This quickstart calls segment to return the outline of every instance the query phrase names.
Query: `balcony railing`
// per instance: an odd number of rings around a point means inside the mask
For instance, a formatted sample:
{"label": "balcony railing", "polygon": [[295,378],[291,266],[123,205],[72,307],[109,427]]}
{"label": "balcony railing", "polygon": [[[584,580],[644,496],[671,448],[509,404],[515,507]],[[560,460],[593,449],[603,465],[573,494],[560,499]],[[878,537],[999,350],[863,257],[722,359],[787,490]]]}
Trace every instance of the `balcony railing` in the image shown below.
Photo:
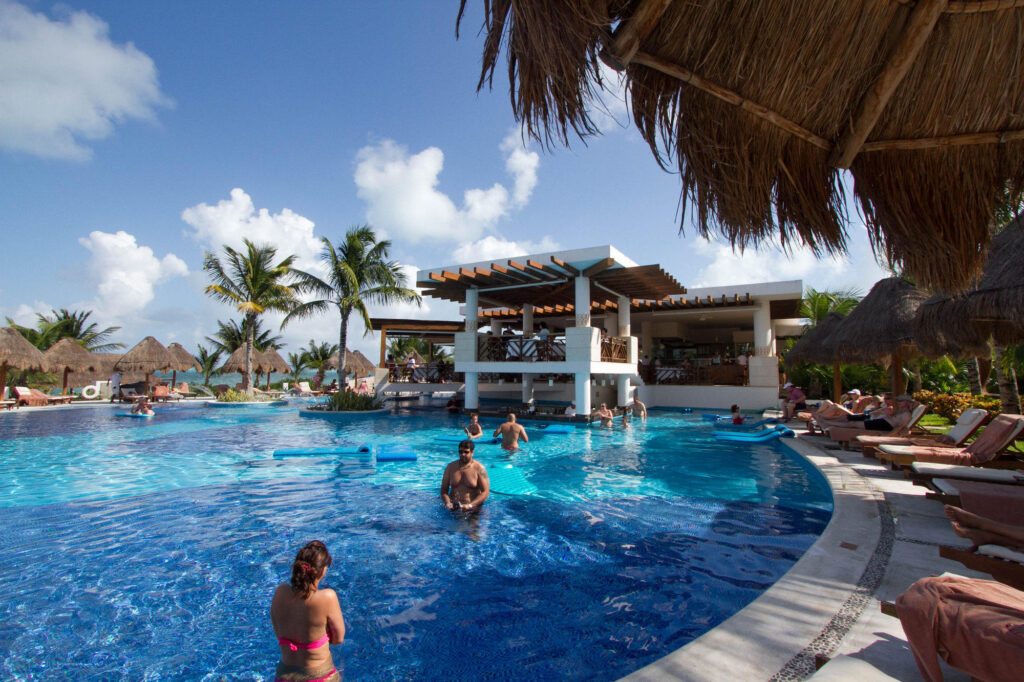
{"label": "balcony railing", "polygon": [[659,367],[648,365],[640,365],[640,375],[646,384],[677,385],[735,385],[742,386],[748,384],[748,373],[746,367],[739,365],[721,365],[682,367]]}
{"label": "balcony railing", "polygon": [[503,337],[482,336],[478,339],[477,360],[483,362],[556,362],[565,361],[566,357],[565,342],[561,340],[515,337],[517,336]]}
{"label": "balcony railing", "polygon": [[413,367],[391,363],[387,365],[389,372],[389,381],[399,383],[440,383],[461,382],[465,379],[463,373],[454,371],[454,366],[450,363],[430,363]]}
{"label": "balcony railing", "polygon": [[615,337],[601,338],[601,350],[600,357],[602,362],[628,362],[628,345],[625,339]]}

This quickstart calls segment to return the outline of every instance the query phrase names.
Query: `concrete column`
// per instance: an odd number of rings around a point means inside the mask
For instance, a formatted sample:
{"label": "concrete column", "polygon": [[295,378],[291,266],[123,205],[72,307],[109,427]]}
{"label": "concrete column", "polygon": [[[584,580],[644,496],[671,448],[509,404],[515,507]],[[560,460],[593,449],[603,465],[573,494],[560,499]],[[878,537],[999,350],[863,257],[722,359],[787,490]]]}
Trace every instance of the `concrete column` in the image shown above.
{"label": "concrete column", "polygon": [[467,332],[476,332],[478,328],[479,308],[478,289],[474,287],[466,290],[466,303],[465,301],[466,316],[465,323]]}
{"label": "concrete column", "polygon": [[[581,275],[575,278],[575,297],[574,301],[575,311],[575,327],[587,327],[591,326],[590,308],[591,304],[590,287],[590,283],[589,278]],[[580,410],[579,402],[576,409]]]}
{"label": "concrete column", "polygon": [[524,304],[522,314],[523,312],[523,326],[522,331],[524,337],[532,336],[534,331],[534,306],[531,304]]}
{"label": "concrete column", "polygon": [[575,375],[575,402],[578,415],[588,415],[592,412],[591,401],[591,376],[589,372],[577,372]]}
{"label": "concrete column", "polygon": [[775,342],[770,313],[770,301],[761,301],[759,306],[754,313],[754,355],[748,360],[749,386],[778,387],[778,361],[774,354],[775,348]]}
{"label": "concrete column", "polygon": [[465,387],[465,409],[474,410],[479,409],[479,399],[478,376],[477,372],[466,372],[464,375],[465,379],[464,383]]}
{"label": "concrete column", "polygon": [[626,337],[631,336],[630,303],[630,299],[620,295],[617,300],[618,310],[618,331],[617,336],[622,337]]}
{"label": "concrete column", "polygon": [[620,375],[616,377],[617,387],[617,406],[624,406],[628,404],[630,400],[630,396],[631,382],[629,377],[625,375]]}
{"label": "concrete column", "polygon": [[524,373],[522,377],[522,400],[523,404],[531,402],[534,398],[534,375]]}
{"label": "concrete column", "polygon": [[490,323],[491,336],[495,337],[500,337],[502,332],[500,320],[495,318],[491,318]]}

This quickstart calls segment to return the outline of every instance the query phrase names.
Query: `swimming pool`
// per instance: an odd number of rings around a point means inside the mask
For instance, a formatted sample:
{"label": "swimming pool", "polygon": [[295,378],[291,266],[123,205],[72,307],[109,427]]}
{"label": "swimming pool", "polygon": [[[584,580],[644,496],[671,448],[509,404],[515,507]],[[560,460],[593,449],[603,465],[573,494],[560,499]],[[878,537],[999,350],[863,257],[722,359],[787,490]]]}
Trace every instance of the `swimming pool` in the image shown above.
{"label": "swimming pool", "polygon": [[[455,434],[461,418],[412,409],[379,416],[328,420],[300,417],[294,407],[229,410],[170,406],[156,420],[122,420],[105,408],[6,415],[0,422],[0,499],[6,532],[0,536],[0,677],[22,679],[264,680],[278,656],[267,615],[273,587],[286,579],[293,554],[305,540],[323,539],[336,559],[325,582],[338,591],[348,628],[346,642],[332,653],[348,679],[616,679],[676,649],[726,619],[778,579],[813,542],[829,520],[832,499],[824,481],[809,465],[778,444],[748,446],[714,442],[699,416],[657,411],[627,432],[580,427],[572,435],[534,434],[524,453],[508,456],[496,445],[479,445],[476,458],[491,469],[513,464],[538,491],[530,496],[493,495],[475,522],[453,516],[436,502],[442,466],[455,458],[454,444],[434,441],[439,434]],[[376,463],[371,455],[272,458],[273,449],[333,443],[408,444],[420,454],[417,462]]]}

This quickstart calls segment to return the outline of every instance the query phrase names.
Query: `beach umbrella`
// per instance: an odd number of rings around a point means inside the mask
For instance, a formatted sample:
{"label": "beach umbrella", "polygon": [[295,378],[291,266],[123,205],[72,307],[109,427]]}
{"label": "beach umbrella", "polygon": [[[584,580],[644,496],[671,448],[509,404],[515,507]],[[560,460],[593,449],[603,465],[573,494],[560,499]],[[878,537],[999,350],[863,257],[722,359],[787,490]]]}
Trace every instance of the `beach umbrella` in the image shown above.
{"label": "beach umbrella", "polygon": [[269,390],[271,373],[287,373],[291,371],[289,366],[285,360],[279,354],[276,349],[271,348],[258,354],[258,364],[261,371],[267,373],[266,389]]}
{"label": "beach umbrella", "polygon": [[44,356],[53,370],[63,369],[62,395],[66,395],[68,387],[68,372],[80,372],[93,371],[100,366],[100,362],[78,342],[70,338],[63,338],[44,352]]}
{"label": "beach umbrella", "polygon": [[832,339],[845,317],[837,312],[831,312],[816,325],[805,333],[790,350],[785,357],[786,363],[799,362],[811,362],[819,364],[833,365],[833,401],[838,403],[841,396],[841,386],[840,365]]}
{"label": "beach umbrella", "polygon": [[[245,373],[245,348],[244,344],[236,349],[228,358],[219,370],[223,373]],[[257,368],[259,353],[254,351],[252,360],[254,372]]]}
{"label": "beach umbrella", "polygon": [[[342,369],[346,374],[354,374],[357,376],[365,376],[372,375],[375,370],[375,365],[359,351],[354,352],[346,349],[345,354],[345,363]],[[328,360],[325,364],[325,369],[332,370],[337,370],[340,354],[337,352],[330,356]]]}
{"label": "beach umbrella", "polygon": [[27,370],[31,369],[44,370],[49,369],[49,364],[43,353],[30,343],[13,327],[2,327],[0,331],[0,392],[6,385],[7,369]]}
{"label": "beach umbrella", "polygon": [[175,363],[172,367],[172,380],[171,384],[172,389],[176,383],[176,372],[181,371],[185,372],[193,369],[197,371],[201,371],[201,367],[192,354],[179,343],[175,342],[168,345],[167,349],[174,359]]}
{"label": "beach umbrella", "polygon": [[352,352],[354,370],[359,377],[366,376],[372,376],[376,370],[376,365],[360,351],[358,350]]}
{"label": "beach umbrella", "polygon": [[957,296],[938,295],[927,300],[920,306],[915,322],[915,332],[919,346],[931,355],[949,354],[958,357],[970,355],[989,356],[989,339],[1002,346],[1010,346],[1024,341],[1024,216],[1019,216],[994,237],[989,250],[982,276],[975,287]]}
{"label": "beach umbrella", "polygon": [[115,364],[113,369],[121,371],[134,371],[143,372],[145,376],[145,393],[149,393],[149,381],[152,373],[158,371],[169,371],[174,366],[175,362],[173,355],[158,341],[153,336],[147,336],[122,356]]}
{"label": "beach umbrella", "polygon": [[890,364],[892,390],[895,396],[904,392],[905,384],[902,372],[903,361],[907,356],[918,352],[914,339],[914,323],[918,308],[929,296],[902,277],[891,277],[878,281],[870,291],[846,317],[829,338],[829,342],[835,346],[835,359],[842,362],[865,363],[888,360]]}

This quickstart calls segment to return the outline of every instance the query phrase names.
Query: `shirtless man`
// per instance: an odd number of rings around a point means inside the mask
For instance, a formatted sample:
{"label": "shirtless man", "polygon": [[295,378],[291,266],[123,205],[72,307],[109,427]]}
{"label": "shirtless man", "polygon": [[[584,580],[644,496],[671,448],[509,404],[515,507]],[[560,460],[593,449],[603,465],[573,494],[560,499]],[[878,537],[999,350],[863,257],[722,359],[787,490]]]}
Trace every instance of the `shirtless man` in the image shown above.
{"label": "shirtless man", "polygon": [[472,440],[481,437],[483,434],[482,428],[478,421],[478,414],[473,412],[470,416],[470,421],[469,425],[465,426],[464,430],[468,438]]}
{"label": "shirtless man", "polygon": [[593,413],[593,416],[597,416],[600,418],[602,427],[611,427],[613,424],[614,415],[607,407],[605,403],[601,403],[599,409]]}
{"label": "shirtless man", "polygon": [[503,423],[494,431],[493,436],[502,436],[502,449],[512,452],[519,450],[519,441],[520,437],[525,443],[530,441],[523,426],[516,423],[516,415],[509,412],[507,421]]}
{"label": "shirtless man", "polygon": [[633,417],[643,419],[645,420],[647,416],[647,412],[645,404],[638,399],[639,398],[634,398],[632,402],[632,409]]}
{"label": "shirtless man", "polygon": [[489,480],[486,469],[482,464],[473,460],[475,446],[472,440],[464,440],[458,444],[459,459],[448,464],[445,469],[442,480],[440,496],[447,509],[477,510],[489,496]]}

